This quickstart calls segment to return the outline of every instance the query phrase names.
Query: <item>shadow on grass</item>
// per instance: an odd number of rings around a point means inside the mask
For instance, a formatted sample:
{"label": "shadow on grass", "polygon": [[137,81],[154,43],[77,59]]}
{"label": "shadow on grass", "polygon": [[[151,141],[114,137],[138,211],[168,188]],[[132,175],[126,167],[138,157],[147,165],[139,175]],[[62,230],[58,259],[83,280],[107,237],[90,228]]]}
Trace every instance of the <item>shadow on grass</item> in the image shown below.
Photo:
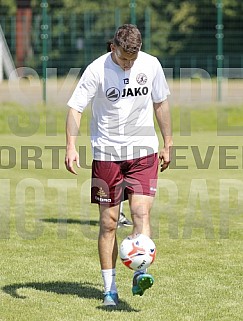
{"label": "shadow on grass", "polygon": [[[39,282],[19,283],[8,285],[2,287],[3,292],[17,299],[25,299],[28,297],[18,294],[18,290],[21,289],[31,288],[37,290],[46,292],[50,292],[65,295],[71,295],[86,299],[94,299],[103,300],[103,292],[96,288],[93,284],[89,283],[83,283],[83,284],[75,282],[55,282],[49,282],[43,283]],[[121,300],[118,306],[114,308],[110,307],[99,306],[96,308],[109,311],[111,311],[140,312],[132,308],[127,302]]]}
{"label": "shadow on grass", "polygon": [[61,224],[77,224],[84,225],[99,226],[99,221],[95,220],[85,220],[69,219],[65,219],[59,218],[61,219],[52,218],[49,218],[45,219],[41,219],[42,222],[50,223]]}

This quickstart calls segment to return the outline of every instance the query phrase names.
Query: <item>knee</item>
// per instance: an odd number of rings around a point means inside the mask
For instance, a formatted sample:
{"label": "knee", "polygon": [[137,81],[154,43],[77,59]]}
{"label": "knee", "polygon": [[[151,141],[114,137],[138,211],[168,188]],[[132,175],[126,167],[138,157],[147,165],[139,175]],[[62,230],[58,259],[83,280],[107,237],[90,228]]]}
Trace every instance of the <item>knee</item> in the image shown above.
{"label": "knee", "polygon": [[103,234],[112,234],[116,232],[117,226],[117,220],[114,219],[110,217],[108,219],[108,217],[100,220],[100,233]]}

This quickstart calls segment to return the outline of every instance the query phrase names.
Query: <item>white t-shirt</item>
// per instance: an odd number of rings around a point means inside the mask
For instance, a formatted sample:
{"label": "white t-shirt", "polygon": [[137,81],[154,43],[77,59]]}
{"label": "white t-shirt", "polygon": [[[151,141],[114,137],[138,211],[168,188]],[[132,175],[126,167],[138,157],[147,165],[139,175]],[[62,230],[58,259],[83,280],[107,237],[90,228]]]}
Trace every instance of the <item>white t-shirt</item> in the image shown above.
{"label": "white t-shirt", "polygon": [[129,160],[149,155],[158,152],[158,139],[154,128],[153,113],[153,102],[158,103],[164,101],[170,93],[161,65],[156,57],[150,55],[140,51],[131,69],[127,71],[122,70],[120,66],[114,63],[111,57],[111,53],[104,54],[89,65],[84,72],[73,94],[68,102],[68,106],[82,112],[91,102],[91,110],[92,114],[91,123],[91,142],[94,160],[111,161]]}

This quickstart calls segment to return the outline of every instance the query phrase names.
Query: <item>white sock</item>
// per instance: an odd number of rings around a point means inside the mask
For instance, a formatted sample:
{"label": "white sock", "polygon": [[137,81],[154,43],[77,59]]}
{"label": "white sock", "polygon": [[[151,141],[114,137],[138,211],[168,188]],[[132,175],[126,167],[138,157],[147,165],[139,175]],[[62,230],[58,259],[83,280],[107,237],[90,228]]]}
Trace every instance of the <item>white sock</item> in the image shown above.
{"label": "white sock", "polygon": [[123,212],[123,202],[121,202],[120,205],[120,213]]}
{"label": "white sock", "polygon": [[117,292],[116,281],[116,270],[114,269],[107,269],[105,270],[101,270],[102,275],[104,283],[104,287],[105,293],[109,292],[109,291],[113,292]]}

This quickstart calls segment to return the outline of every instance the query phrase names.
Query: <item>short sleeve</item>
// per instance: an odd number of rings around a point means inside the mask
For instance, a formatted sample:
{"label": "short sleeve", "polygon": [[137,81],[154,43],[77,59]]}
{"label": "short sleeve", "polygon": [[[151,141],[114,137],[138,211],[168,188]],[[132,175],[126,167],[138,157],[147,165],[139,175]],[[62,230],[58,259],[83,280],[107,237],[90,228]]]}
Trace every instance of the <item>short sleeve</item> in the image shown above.
{"label": "short sleeve", "polygon": [[86,108],[94,96],[95,96],[98,89],[98,81],[99,77],[97,75],[95,76],[94,72],[92,70],[91,66],[88,66],[81,77],[72,95],[67,104],[68,106],[77,110],[82,113],[85,108]]}
{"label": "short sleeve", "polygon": [[165,77],[163,69],[160,63],[156,57],[155,60],[155,64],[154,62],[155,70],[154,68],[155,74],[155,76],[153,82],[152,94],[152,98],[153,102],[158,103],[163,101],[166,100],[168,95],[170,95],[170,91]]}

